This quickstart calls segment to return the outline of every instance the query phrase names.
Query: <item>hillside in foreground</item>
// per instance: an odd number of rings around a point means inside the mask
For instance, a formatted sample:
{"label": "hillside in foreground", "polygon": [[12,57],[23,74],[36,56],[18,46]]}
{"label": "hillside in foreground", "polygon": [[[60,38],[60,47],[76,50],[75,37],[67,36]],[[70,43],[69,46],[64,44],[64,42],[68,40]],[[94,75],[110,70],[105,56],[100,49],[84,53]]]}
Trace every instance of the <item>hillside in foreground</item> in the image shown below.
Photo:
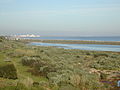
{"label": "hillside in foreground", "polygon": [[0,37],[0,90],[118,90],[117,83],[118,80],[120,80],[120,53],[118,52],[108,52],[92,51],[76,50],[72,50],[60,48],[52,47],[38,46],[34,46],[26,45],[26,42],[20,41],[7,40],[3,37]]}

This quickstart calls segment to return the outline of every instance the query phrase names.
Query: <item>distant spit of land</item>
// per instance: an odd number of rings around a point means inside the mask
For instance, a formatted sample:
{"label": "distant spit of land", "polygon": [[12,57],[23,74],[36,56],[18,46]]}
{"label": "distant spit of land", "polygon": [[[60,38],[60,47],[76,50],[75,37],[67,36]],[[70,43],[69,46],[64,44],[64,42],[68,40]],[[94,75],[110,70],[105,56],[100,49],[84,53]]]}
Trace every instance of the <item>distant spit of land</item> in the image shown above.
{"label": "distant spit of land", "polygon": [[77,40],[42,40],[38,39],[40,40],[36,39],[23,39],[23,41],[32,42],[36,42],[49,43],[53,43],[66,44],[96,44],[109,45],[120,45],[120,41],[91,41]]}

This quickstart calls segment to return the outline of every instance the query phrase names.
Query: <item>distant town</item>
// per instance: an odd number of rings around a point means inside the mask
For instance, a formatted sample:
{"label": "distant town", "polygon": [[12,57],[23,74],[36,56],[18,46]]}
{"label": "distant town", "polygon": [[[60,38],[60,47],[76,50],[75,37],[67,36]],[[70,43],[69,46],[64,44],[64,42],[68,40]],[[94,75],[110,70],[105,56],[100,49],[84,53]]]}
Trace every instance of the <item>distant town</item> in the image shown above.
{"label": "distant town", "polygon": [[25,39],[23,38],[29,37],[27,38],[32,37],[40,37],[40,35],[29,34],[25,34],[23,35],[15,35],[5,36],[6,39],[13,40],[20,40],[21,38]]}
{"label": "distant town", "polygon": [[12,37],[20,38],[23,37],[40,37],[40,35],[28,34],[24,34],[26,35],[12,35]]}

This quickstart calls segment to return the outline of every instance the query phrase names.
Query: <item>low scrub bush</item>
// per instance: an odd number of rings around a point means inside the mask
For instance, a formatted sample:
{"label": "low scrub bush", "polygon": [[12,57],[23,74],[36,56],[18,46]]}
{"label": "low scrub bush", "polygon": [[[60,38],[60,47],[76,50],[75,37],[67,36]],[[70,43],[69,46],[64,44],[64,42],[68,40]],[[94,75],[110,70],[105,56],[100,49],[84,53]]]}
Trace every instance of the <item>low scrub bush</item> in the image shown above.
{"label": "low scrub bush", "polygon": [[106,53],[96,53],[92,55],[95,57],[95,58],[101,56],[109,57],[110,56]]}
{"label": "low scrub bush", "polygon": [[47,74],[51,72],[56,72],[56,70],[54,66],[52,65],[47,65],[46,63],[42,62],[37,62],[39,63],[34,63],[33,72],[31,73],[39,75],[46,77],[47,77]]}
{"label": "low scrub bush", "polygon": [[26,49],[16,49],[14,52],[13,56],[18,57],[28,56],[32,56],[36,55],[35,51]]}
{"label": "low scrub bush", "polygon": [[108,58],[110,57],[106,58],[97,58],[97,60],[95,60],[95,61],[91,63],[90,67],[97,69],[100,69],[105,70],[103,69],[108,70],[116,70],[120,68],[120,59]]}
{"label": "low scrub bush", "polygon": [[15,66],[13,64],[9,64],[7,65],[1,66],[0,69],[0,77],[11,79],[17,79],[17,74]]}
{"label": "low scrub bush", "polygon": [[39,62],[39,58],[33,57],[24,56],[21,61],[22,63],[22,65],[29,66],[33,66],[35,64],[33,63],[38,63]]}
{"label": "low scrub bush", "polygon": [[0,43],[1,42],[4,40],[0,39]]}
{"label": "low scrub bush", "polygon": [[103,84],[99,82],[99,78],[98,76],[93,74],[89,74],[89,73],[83,70],[73,71],[64,70],[64,72],[52,72],[48,74],[48,78],[50,82],[51,83],[55,85],[57,85],[61,88],[59,89],[62,90],[62,89],[64,90],[63,88],[67,88],[65,90],[66,90],[70,87],[64,87],[62,86],[66,86],[69,85],[73,87],[71,88],[77,88],[74,90],[104,90],[104,86]]}

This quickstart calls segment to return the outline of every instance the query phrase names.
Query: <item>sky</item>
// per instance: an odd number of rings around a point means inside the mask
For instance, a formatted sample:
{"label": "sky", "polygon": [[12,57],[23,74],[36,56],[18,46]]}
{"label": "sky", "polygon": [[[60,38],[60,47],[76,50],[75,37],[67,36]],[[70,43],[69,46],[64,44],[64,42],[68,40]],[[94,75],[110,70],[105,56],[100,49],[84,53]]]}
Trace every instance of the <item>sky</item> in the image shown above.
{"label": "sky", "polygon": [[44,36],[120,36],[120,0],[0,0],[0,35],[5,35],[24,34],[34,34]]}

